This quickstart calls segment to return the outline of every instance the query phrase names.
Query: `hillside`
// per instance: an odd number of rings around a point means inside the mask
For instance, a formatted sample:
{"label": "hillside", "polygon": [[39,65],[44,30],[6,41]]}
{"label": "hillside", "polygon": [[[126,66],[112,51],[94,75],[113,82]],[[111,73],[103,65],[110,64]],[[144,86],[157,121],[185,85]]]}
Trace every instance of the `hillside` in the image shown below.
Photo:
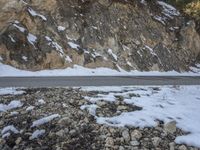
{"label": "hillside", "polygon": [[105,67],[118,70],[123,69],[128,71],[132,70],[147,71],[168,71],[173,70],[180,71],[188,71],[190,66],[194,65],[200,61],[200,38],[196,28],[195,22],[184,17],[184,15],[173,7],[161,1],[152,1],[138,0],[134,1],[130,0],[60,0],[38,0],[34,1],[28,0],[9,0],[0,0],[0,62],[6,64],[13,66],[20,69],[31,70],[37,70],[63,68],[72,67],[74,64],[90,68]]}

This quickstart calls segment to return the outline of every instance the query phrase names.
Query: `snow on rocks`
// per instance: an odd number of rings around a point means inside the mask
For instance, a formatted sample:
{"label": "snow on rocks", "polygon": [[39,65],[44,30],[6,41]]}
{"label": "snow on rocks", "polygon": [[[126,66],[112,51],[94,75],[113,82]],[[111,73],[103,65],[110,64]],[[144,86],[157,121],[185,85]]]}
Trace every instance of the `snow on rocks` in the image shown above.
{"label": "snow on rocks", "polygon": [[[110,89],[104,97],[110,95],[110,93],[114,93],[114,97],[115,95],[120,94],[125,97],[123,101],[129,104],[133,104],[143,108],[139,111],[125,112],[120,115],[112,117],[102,117],[94,116],[97,118],[97,122],[101,124],[105,124],[118,127],[123,126],[127,126],[125,125],[144,128],[145,127],[155,127],[158,123],[154,120],[163,120],[166,124],[164,128],[167,132],[174,133],[176,130],[176,123],[177,127],[182,129],[186,132],[189,132],[189,134],[176,138],[176,142],[180,144],[186,144],[195,146],[200,147],[199,142],[200,137],[199,122],[199,113],[200,101],[197,101],[197,97],[200,97],[199,93],[200,87],[198,86],[194,86],[190,87],[186,86],[182,86],[178,88],[168,87],[159,87],[160,89],[158,91],[150,88],[144,87],[140,89],[137,88],[133,89],[127,86],[125,92],[123,92],[123,87],[119,93],[118,89],[115,93],[113,90],[114,88],[110,87]],[[132,94],[136,95],[139,94],[140,96],[129,97],[132,90]],[[104,90],[104,89],[99,87],[99,91]],[[98,90],[95,87],[94,90]],[[125,96],[123,93],[126,93]],[[93,98],[96,99],[96,97]]]}
{"label": "snow on rocks", "polygon": [[40,119],[33,122],[31,127],[36,127],[47,123],[55,119],[55,118],[59,118],[61,116],[58,114],[55,114],[48,116]]}
{"label": "snow on rocks", "polygon": [[158,5],[160,5],[162,8],[162,12],[161,12],[162,14],[161,15],[157,15],[153,16],[153,18],[164,25],[166,25],[167,20],[172,19],[176,16],[179,16],[180,14],[180,13],[177,9],[170,5],[162,1],[157,1]]}
{"label": "snow on rocks", "polygon": [[61,32],[65,30],[66,28],[62,26],[58,26],[57,28],[59,32]]}
{"label": "snow on rocks", "polygon": [[57,42],[53,41],[50,37],[46,36],[45,35],[45,39],[48,41],[48,45],[56,49],[56,50],[60,55],[60,56],[64,57],[64,53],[63,49]]}
{"label": "snow on rocks", "polygon": [[10,40],[14,43],[16,42],[14,38],[10,35],[9,36]]}
{"label": "snow on rocks", "polygon": [[30,106],[26,108],[26,111],[31,111],[36,107],[32,106]]}
{"label": "snow on rocks", "polygon": [[26,29],[25,28],[18,25],[19,24],[14,23],[13,26],[17,28],[20,32],[25,33]]}
{"label": "snow on rocks", "polygon": [[43,99],[39,99],[38,102],[40,105],[46,104],[46,103]]}
{"label": "snow on rocks", "polygon": [[[81,89],[79,88],[41,88],[27,89],[27,94],[17,96],[13,95],[5,96],[0,96],[3,101],[20,97],[25,106],[17,111],[20,113],[16,116],[11,116],[10,113],[1,113],[0,128],[2,129],[8,126],[13,126],[18,132],[13,129],[4,131],[3,138],[0,137],[0,150],[3,147],[8,147],[11,149],[67,149],[122,149],[146,149],[194,149],[196,148],[182,144],[175,143],[175,138],[187,135],[192,135],[179,129],[179,123],[176,119],[176,125],[172,122],[168,122],[156,121],[156,126],[140,128],[134,127],[131,123],[122,127],[118,126],[114,127],[111,118],[122,116],[136,112],[140,112],[148,110],[148,107],[154,107],[151,109],[152,113],[146,113],[145,115],[150,115],[153,121],[155,115],[151,114],[159,107],[163,107],[165,110],[167,101],[171,104],[171,110],[178,107],[174,107],[187,100],[178,101],[180,100],[178,98],[175,105],[172,105],[173,95],[169,97],[170,93],[176,94],[178,90],[182,90],[182,87],[140,87],[129,86],[131,87],[86,87]],[[115,97],[114,101],[106,101],[103,99],[93,102],[85,99],[84,97],[98,97],[97,94],[105,95],[109,95],[110,92]],[[33,105],[39,100],[37,98],[45,99],[46,105],[38,106]],[[108,118],[107,123],[105,124],[98,124],[96,121],[100,118]],[[194,97],[199,98],[198,94],[193,94],[198,92],[190,89],[188,89]],[[143,116],[132,115],[130,119],[142,117]],[[141,104],[143,108],[136,107],[133,103]],[[32,106],[35,108],[31,112],[26,109]],[[163,106],[157,104],[158,99],[161,103],[163,100]],[[172,89],[168,92],[164,89]],[[175,119],[168,118],[170,121]],[[185,106],[183,103],[180,107]],[[116,121],[115,124],[121,123]],[[190,108],[195,111],[197,109]],[[189,102],[193,101],[191,98]],[[176,110],[177,114],[180,112]],[[111,127],[108,123],[112,124]],[[153,102],[152,99],[156,99]],[[161,110],[161,116],[163,113]],[[166,91],[165,94],[162,93]],[[169,112],[173,114],[172,111]],[[46,116],[42,118],[41,116]]]}
{"label": "snow on rocks", "polygon": [[34,131],[30,137],[28,138],[31,140],[36,139],[40,137],[45,134],[45,130],[41,129],[43,130],[38,130]]}
{"label": "snow on rocks", "polygon": [[28,11],[33,17],[37,17],[36,16],[40,18],[45,21],[47,21],[47,18],[45,16],[38,13],[36,11],[29,7],[28,10]]}
{"label": "snow on rocks", "polygon": [[112,55],[112,57],[116,62],[118,59],[117,55],[113,53],[112,49],[108,49],[108,53],[111,57]]}
{"label": "snow on rocks", "polygon": [[162,14],[163,13],[166,17],[173,18],[173,16],[179,16],[180,14],[180,12],[174,7],[162,1],[158,1],[158,3],[161,7],[162,6],[163,10]]}
{"label": "snow on rocks", "polygon": [[18,134],[19,132],[13,125],[9,125],[5,127],[4,127],[1,132],[2,138],[4,138],[9,137],[11,133]]}
{"label": "snow on rocks", "polygon": [[68,42],[68,45],[73,49],[79,50],[80,46],[79,45],[72,42]]}
{"label": "snow on rocks", "polygon": [[11,101],[8,105],[4,104],[0,104],[0,112],[3,112],[18,108],[22,107],[23,105],[20,101],[16,100]]}
{"label": "snow on rocks", "polygon": [[22,58],[24,61],[28,61],[28,57],[24,56],[22,56]]}
{"label": "snow on rocks", "polygon": [[14,88],[0,88],[0,95],[6,95],[10,94],[13,95],[20,95],[25,93],[26,92],[20,89]]}
{"label": "snow on rocks", "polygon": [[48,45],[56,49],[56,50],[60,55],[60,56],[64,58],[66,62],[71,63],[72,63],[72,60],[69,56],[65,55],[65,54],[62,47],[56,42],[51,39],[50,37],[46,36],[45,35],[45,39],[48,41]]}
{"label": "snow on rocks", "polygon": [[32,44],[35,48],[35,44],[37,41],[37,37],[34,35],[30,33],[28,33],[27,38],[27,39],[31,45]]}

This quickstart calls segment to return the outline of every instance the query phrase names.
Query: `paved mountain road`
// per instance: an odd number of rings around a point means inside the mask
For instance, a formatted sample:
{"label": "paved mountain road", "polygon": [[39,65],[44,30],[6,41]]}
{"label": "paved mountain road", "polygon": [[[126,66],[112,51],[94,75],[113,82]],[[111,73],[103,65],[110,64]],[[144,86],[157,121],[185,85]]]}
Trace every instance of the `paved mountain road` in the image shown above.
{"label": "paved mountain road", "polygon": [[56,87],[77,86],[119,86],[140,85],[200,85],[200,77],[196,76],[197,77],[179,76],[119,76],[115,77],[107,76],[74,76],[72,77],[0,77],[0,87]]}

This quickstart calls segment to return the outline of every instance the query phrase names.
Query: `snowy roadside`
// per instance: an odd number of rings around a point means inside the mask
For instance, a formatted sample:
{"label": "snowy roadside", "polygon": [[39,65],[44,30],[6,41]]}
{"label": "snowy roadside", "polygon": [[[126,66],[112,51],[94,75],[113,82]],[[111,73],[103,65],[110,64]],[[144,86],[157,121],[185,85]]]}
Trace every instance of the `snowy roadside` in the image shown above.
{"label": "snowy roadside", "polygon": [[114,69],[105,68],[101,68],[91,69],[76,65],[75,64],[73,68],[59,69],[52,70],[48,70],[34,71],[36,72],[30,71],[20,70],[5,64],[0,63],[0,77],[16,77],[35,76],[200,76],[200,65],[197,65],[197,68],[191,67],[191,71],[189,72],[184,72],[180,73],[175,71],[163,72],[156,71],[142,72],[135,70],[128,72],[124,70],[120,69],[120,71],[112,70]]}
{"label": "snowy roadside", "polygon": [[[96,119],[99,124],[105,124],[118,127],[127,126],[131,125],[132,126],[141,128],[148,127],[155,127],[157,124],[157,120],[161,120],[165,123],[176,122],[177,127],[190,134],[185,135],[177,137],[175,142],[181,144],[186,144],[198,147],[200,148],[200,100],[200,86],[178,86],[150,87],[143,87],[139,86],[135,87],[82,87],[82,90],[87,91],[99,91],[104,93],[93,96],[84,98],[89,100],[93,104],[89,105],[80,107],[83,109],[87,109],[94,115]],[[140,110],[129,112],[124,112],[119,115],[114,116],[110,117],[102,117],[102,115],[96,115],[96,109],[99,107],[98,104],[101,100],[112,102],[114,102],[117,100],[116,96],[122,96],[123,102],[134,105],[143,108]],[[126,109],[123,106],[122,109]]]}
{"label": "snowy roadside", "polygon": [[199,128],[200,124],[199,114],[200,100],[200,86],[130,86],[116,87],[90,87],[58,88],[39,88],[33,89],[1,88],[0,101],[0,150],[7,146],[13,149],[38,148],[45,148],[53,149],[57,148],[80,149],[103,149],[107,148],[122,149],[150,149],[154,148],[167,149],[173,148],[176,149],[184,149],[195,150],[200,148],[200,132]]}

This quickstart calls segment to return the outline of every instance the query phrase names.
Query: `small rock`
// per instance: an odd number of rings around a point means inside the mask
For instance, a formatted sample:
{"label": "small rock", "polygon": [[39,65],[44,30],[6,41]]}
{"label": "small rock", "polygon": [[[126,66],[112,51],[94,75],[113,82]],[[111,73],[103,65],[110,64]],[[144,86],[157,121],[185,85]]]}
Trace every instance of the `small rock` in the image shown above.
{"label": "small rock", "polygon": [[68,117],[63,117],[65,118],[61,118],[58,122],[58,124],[63,125],[64,126],[72,124],[71,123],[71,119]]}
{"label": "small rock", "polygon": [[141,144],[139,142],[135,140],[136,141],[132,141],[129,143],[133,146],[139,146]]}
{"label": "small rock", "polygon": [[121,105],[117,107],[117,110],[120,111],[126,110],[128,108],[125,106]]}
{"label": "small rock", "polygon": [[155,147],[156,147],[160,144],[161,140],[162,139],[158,137],[154,137],[153,139],[152,137],[152,142]]}
{"label": "small rock", "polygon": [[178,150],[187,150],[187,147],[184,145],[180,145],[182,146],[179,146]]}
{"label": "small rock", "polygon": [[19,145],[22,140],[21,136],[20,138],[19,136],[15,142],[16,145]]}
{"label": "small rock", "polygon": [[175,144],[176,143],[173,142],[169,143],[170,150],[175,150]]}
{"label": "small rock", "polygon": [[74,129],[72,130],[70,130],[69,134],[73,136],[76,134],[76,130]]}
{"label": "small rock", "polygon": [[121,147],[120,145],[119,150],[125,150],[125,149],[122,145]]}
{"label": "small rock", "polygon": [[133,130],[135,131],[131,132],[131,140],[133,140],[137,139],[138,140],[142,138],[142,135],[140,131],[138,130]]}
{"label": "small rock", "polygon": [[104,101],[97,101],[96,104],[100,107],[102,107],[106,105],[106,102]]}
{"label": "small rock", "polygon": [[128,130],[124,130],[122,133],[122,136],[126,142],[129,142],[130,140],[130,136]]}
{"label": "small rock", "polygon": [[56,135],[60,137],[64,137],[65,135],[65,131],[63,129],[61,130],[57,132],[56,131]]}
{"label": "small rock", "polygon": [[169,133],[174,134],[172,133],[176,132],[176,122],[174,121],[173,121],[166,123],[164,126],[164,130],[168,132]]}
{"label": "small rock", "polygon": [[114,145],[114,141],[112,137],[107,137],[105,142],[106,144],[105,145],[106,147],[110,147]]}

